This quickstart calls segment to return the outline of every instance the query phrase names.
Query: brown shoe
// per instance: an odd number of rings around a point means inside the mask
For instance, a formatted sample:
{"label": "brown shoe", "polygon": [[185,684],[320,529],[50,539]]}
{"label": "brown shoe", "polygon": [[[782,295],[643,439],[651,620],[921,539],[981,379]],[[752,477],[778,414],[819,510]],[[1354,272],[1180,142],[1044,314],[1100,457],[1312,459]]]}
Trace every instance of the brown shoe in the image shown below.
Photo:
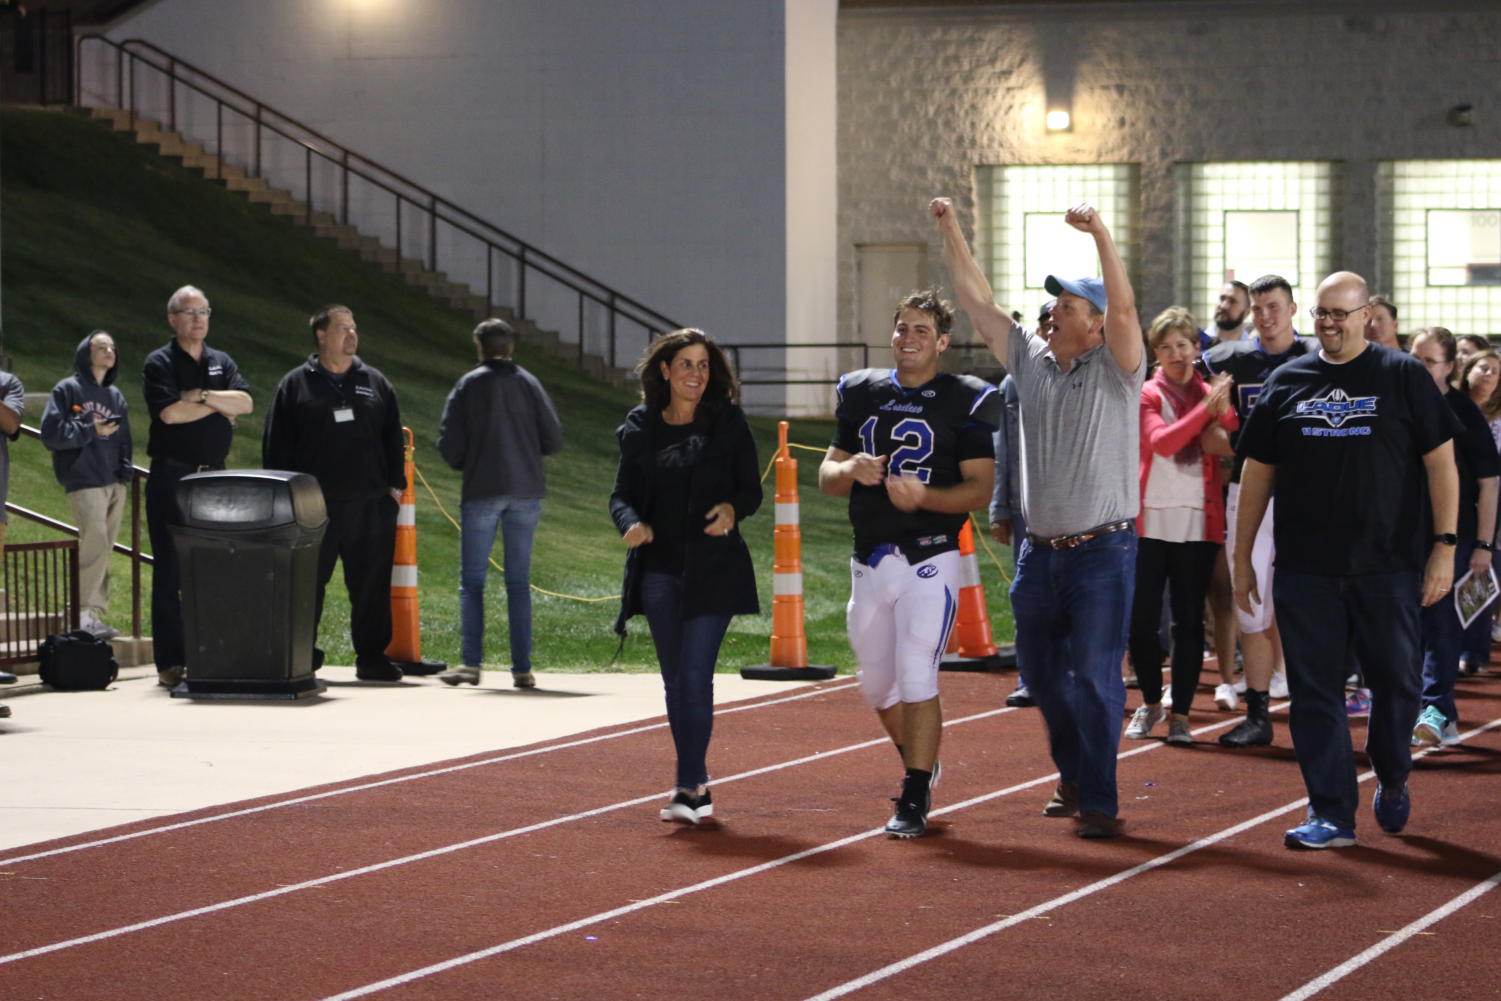
{"label": "brown shoe", "polygon": [[525,672],[513,672],[513,687],[520,689],[536,689],[536,681],[532,672],[527,671]]}
{"label": "brown shoe", "polygon": [[1088,839],[1101,839],[1117,837],[1121,832],[1121,826],[1118,818],[1091,811],[1081,814],[1079,825],[1076,830],[1077,837]]}
{"label": "brown shoe", "polygon": [[1078,812],[1077,785],[1071,782],[1060,782],[1056,788],[1052,798],[1042,811],[1044,816],[1055,818],[1066,818],[1075,816]]}

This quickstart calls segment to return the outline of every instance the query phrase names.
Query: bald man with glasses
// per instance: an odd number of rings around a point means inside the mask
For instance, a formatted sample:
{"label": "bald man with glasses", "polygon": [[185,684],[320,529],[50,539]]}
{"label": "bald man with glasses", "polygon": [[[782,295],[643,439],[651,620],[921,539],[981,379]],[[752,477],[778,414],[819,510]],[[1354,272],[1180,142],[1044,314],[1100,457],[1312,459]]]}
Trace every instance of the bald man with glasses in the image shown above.
{"label": "bald man with glasses", "polygon": [[[1357,656],[1373,695],[1366,749],[1378,781],[1372,808],[1380,829],[1397,834],[1407,823],[1411,801],[1406,781],[1412,769],[1409,742],[1419,705],[1419,608],[1448,598],[1452,584],[1459,490],[1450,411],[1424,366],[1410,356],[1373,347],[1364,335],[1368,295],[1364,279],[1352,272],[1338,272],[1323,280],[1311,311],[1320,350],[1282,365],[1267,380],[1238,444],[1244,460],[1232,571],[1237,605],[1247,612],[1260,587],[1249,550],[1275,489],[1277,497],[1275,611],[1287,662],[1292,701],[1289,726],[1310,802],[1305,822],[1285,832],[1284,845],[1298,850],[1353,846],[1359,789],[1343,693],[1351,652]],[[1423,513],[1425,489],[1432,509],[1431,533]]]}

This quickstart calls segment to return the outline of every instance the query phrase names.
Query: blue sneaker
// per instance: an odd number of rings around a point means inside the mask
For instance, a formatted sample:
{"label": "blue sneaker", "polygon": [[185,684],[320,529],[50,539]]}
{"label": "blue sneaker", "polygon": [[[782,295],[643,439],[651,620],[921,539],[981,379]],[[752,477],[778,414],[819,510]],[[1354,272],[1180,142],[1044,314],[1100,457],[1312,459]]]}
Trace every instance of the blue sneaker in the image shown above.
{"label": "blue sneaker", "polygon": [[1284,835],[1284,845],[1291,849],[1318,849],[1355,846],[1356,841],[1353,828],[1342,827],[1310,813],[1305,822],[1300,826],[1287,830]]}
{"label": "blue sneaker", "polygon": [[1394,834],[1400,833],[1407,823],[1411,805],[1410,797],[1406,784],[1395,790],[1387,786],[1378,784],[1373,801],[1373,812],[1380,828],[1387,833]]}

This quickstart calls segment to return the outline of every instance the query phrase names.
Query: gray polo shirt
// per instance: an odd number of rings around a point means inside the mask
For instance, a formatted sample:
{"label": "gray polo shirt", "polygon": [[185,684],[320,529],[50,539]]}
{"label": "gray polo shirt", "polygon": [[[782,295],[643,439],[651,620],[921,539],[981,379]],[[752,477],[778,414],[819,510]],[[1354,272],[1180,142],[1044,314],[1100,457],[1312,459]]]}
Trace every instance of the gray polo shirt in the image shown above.
{"label": "gray polo shirt", "polygon": [[1009,338],[1007,365],[1019,392],[1022,465],[1022,505],[1029,532],[1043,536],[1074,534],[1102,524],[1135,519],[1139,512],[1139,420],[1140,392],[1147,367],[1145,351],[1135,372],[1123,371],[1103,344],[1076,358],[1067,373],[1062,372],[1046,341],[1014,325]]}

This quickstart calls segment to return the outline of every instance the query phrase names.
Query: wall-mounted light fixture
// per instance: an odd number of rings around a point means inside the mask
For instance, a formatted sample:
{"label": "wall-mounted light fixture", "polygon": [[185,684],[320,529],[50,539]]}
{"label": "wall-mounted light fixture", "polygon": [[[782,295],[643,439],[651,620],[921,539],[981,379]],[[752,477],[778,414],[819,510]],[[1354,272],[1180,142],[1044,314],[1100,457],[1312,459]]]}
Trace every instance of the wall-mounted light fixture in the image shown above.
{"label": "wall-mounted light fixture", "polygon": [[1046,128],[1049,132],[1071,131],[1071,116],[1069,111],[1064,109],[1054,109],[1047,111],[1045,118]]}
{"label": "wall-mounted light fixture", "polygon": [[1471,104],[1466,103],[1456,105],[1450,109],[1447,115],[1447,121],[1451,126],[1460,127],[1467,127],[1473,125],[1473,108]]}

